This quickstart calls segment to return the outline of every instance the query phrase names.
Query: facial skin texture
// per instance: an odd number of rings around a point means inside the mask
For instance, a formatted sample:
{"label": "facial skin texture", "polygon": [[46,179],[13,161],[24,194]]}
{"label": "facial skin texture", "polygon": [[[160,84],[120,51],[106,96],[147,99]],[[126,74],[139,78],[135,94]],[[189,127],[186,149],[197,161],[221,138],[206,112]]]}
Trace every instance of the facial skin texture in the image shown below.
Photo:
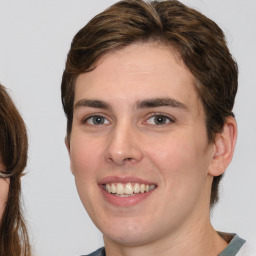
{"label": "facial skin texture", "polygon": [[[0,218],[1,220],[4,211],[8,196],[9,187],[9,183],[8,179],[6,179],[0,178]],[[0,169],[1,171],[5,169],[4,165],[2,164],[2,160],[0,155]]]}
{"label": "facial skin texture", "polygon": [[[195,79],[172,48],[150,43],[132,45],[104,56],[93,71],[80,75],[76,81],[74,105],[74,116],[70,141],[66,141],[70,156],[71,167],[82,203],[95,224],[103,233],[107,255],[145,255],[185,255],[188,249],[194,255],[216,255],[227,245],[212,228],[209,219],[209,201],[212,175],[220,175],[227,165],[218,159],[225,153],[225,140],[220,136],[218,142],[209,144],[206,131],[204,110],[195,89]],[[126,198],[124,204],[106,199],[106,193],[102,188],[102,184],[110,181],[117,182],[122,177],[127,182],[139,179],[157,186],[147,196],[134,202],[132,198]],[[231,137],[235,138],[233,128],[236,124],[232,123],[223,130]],[[100,116],[103,124],[95,125],[92,115]],[[162,124],[156,124],[156,116],[164,118]]]}

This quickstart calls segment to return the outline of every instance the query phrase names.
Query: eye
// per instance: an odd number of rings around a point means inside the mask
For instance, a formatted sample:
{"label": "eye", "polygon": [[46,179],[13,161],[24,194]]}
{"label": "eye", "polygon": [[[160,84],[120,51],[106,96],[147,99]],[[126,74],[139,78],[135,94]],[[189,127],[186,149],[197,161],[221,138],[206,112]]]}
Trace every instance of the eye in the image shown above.
{"label": "eye", "polygon": [[83,122],[88,124],[91,125],[103,125],[111,123],[104,117],[99,115],[93,115],[95,116],[91,116],[85,119]]}
{"label": "eye", "polygon": [[151,125],[165,125],[169,123],[173,123],[174,121],[173,119],[165,115],[159,114],[158,115],[154,115],[147,119],[147,123]]}

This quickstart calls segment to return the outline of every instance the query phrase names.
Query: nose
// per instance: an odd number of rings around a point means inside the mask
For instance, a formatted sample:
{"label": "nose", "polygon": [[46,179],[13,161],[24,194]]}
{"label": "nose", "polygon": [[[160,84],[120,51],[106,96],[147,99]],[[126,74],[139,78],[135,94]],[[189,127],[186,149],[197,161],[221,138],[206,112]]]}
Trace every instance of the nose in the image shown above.
{"label": "nose", "polygon": [[110,163],[112,163],[120,166],[125,165],[129,163],[134,164],[141,161],[143,157],[143,153],[139,143],[139,135],[135,128],[130,125],[124,124],[119,124],[113,129],[109,135],[108,140],[105,156],[105,160]]}

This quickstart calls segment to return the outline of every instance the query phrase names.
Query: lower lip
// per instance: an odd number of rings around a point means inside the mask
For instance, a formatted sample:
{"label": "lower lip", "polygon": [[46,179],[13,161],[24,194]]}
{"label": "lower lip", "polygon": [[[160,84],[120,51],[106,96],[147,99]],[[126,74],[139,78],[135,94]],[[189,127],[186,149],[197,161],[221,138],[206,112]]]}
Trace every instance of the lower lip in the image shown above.
{"label": "lower lip", "polygon": [[152,190],[148,192],[135,194],[133,196],[129,196],[125,197],[116,196],[113,194],[108,193],[103,187],[103,185],[101,185],[99,186],[104,198],[110,203],[116,206],[123,207],[129,207],[137,204],[143,201],[150,196],[155,189]]}

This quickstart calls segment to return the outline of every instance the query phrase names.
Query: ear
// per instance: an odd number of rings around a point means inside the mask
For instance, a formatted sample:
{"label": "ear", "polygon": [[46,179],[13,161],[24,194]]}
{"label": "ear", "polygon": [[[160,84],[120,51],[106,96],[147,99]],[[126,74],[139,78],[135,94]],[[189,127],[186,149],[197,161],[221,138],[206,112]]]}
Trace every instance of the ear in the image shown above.
{"label": "ear", "polygon": [[70,156],[70,141],[66,135],[65,140],[65,144],[69,154]]}
{"label": "ear", "polygon": [[69,155],[70,161],[70,169],[72,173],[73,174],[74,174],[72,162],[70,156],[70,137],[69,139],[66,135],[65,140],[65,144]]}
{"label": "ear", "polygon": [[208,169],[208,174],[212,176],[218,176],[224,173],[226,169],[230,163],[232,159],[236,142],[237,134],[237,125],[234,117],[229,116],[231,117],[227,117],[223,128],[222,132],[216,134],[214,144],[214,148],[212,160],[209,170]]}

